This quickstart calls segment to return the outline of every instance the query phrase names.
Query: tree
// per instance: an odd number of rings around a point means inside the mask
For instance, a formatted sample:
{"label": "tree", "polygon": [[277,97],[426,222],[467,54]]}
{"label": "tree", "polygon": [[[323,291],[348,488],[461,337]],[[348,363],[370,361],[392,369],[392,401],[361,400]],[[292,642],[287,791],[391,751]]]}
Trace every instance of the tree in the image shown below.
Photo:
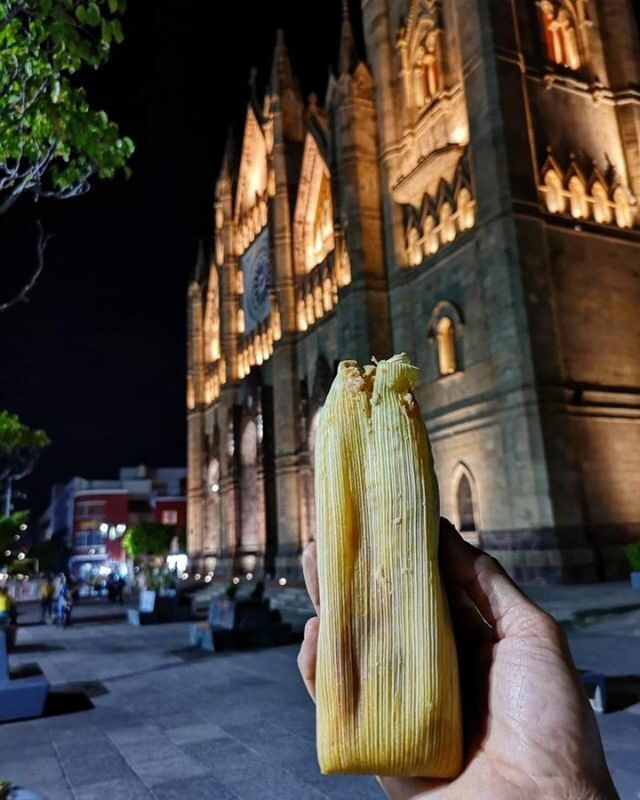
{"label": "tree", "polygon": [[0,517],[0,563],[8,563],[7,559],[13,560],[18,550],[20,550],[19,541],[21,534],[28,521],[29,515],[29,511],[20,511],[4,517]]}
{"label": "tree", "polygon": [[49,539],[36,542],[28,551],[27,558],[38,563],[38,570],[42,573],[52,573],[50,574],[65,572],[71,552],[67,545],[63,534],[55,534]]}
{"label": "tree", "polygon": [[49,445],[50,441],[46,433],[40,429],[31,429],[22,423],[17,416],[6,411],[0,411],[0,485],[4,498],[2,515],[8,518],[11,512],[11,494],[13,482],[21,479],[31,473],[37,463],[43,449]]}
{"label": "tree", "polygon": [[164,556],[169,553],[172,539],[177,535],[184,543],[184,534],[173,526],[169,526],[154,522],[142,522],[129,529],[123,538],[123,548],[132,559],[147,555]]}
{"label": "tree", "polygon": [[[120,171],[129,174],[127,164],[134,148],[131,139],[121,136],[118,127],[104,111],[91,108],[85,88],[74,83],[71,77],[83,67],[100,68],[108,59],[112,42],[122,43],[123,35],[120,18],[126,9],[126,0],[0,0],[0,215],[6,214],[22,195],[37,201],[42,198],[68,199],[88,191],[92,177],[110,178]],[[47,239],[38,221],[37,269],[16,296],[0,304],[0,312],[25,299],[42,270]]]}

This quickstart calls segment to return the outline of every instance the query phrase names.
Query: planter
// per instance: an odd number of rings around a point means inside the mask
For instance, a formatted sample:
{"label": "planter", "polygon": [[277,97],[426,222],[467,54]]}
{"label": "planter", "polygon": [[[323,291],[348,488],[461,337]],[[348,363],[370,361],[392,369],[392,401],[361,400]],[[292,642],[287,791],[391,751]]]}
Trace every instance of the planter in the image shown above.
{"label": "planter", "polygon": [[630,574],[630,580],[631,588],[636,590],[640,590],[640,571],[632,571]]}

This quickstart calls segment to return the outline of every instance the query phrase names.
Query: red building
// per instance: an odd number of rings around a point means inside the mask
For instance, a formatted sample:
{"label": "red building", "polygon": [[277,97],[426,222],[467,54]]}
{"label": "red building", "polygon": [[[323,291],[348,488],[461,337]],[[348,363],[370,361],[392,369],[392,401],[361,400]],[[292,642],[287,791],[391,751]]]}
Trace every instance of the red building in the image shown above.
{"label": "red building", "polygon": [[186,470],[182,468],[151,468],[142,466],[120,468],[118,480],[92,480],[76,477],[63,486],[53,487],[51,504],[44,516],[47,538],[63,531],[72,552],[68,568],[74,575],[88,579],[97,574],[127,571],[126,556],[123,547],[123,538],[128,528],[141,522],[150,521],[175,527],[177,532],[186,527],[186,501],[185,496]]}

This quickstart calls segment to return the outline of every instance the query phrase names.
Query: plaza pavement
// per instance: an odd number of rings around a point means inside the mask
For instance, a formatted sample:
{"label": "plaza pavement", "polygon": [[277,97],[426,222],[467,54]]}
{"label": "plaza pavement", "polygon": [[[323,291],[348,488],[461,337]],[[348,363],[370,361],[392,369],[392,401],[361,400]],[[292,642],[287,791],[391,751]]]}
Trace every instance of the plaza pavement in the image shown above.
{"label": "plaza pavement", "polygon": [[[13,664],[38,661],[55,689],[82,689],[92,695],[93,709],[25,722],[0,725],[0,777],[39,791],[49,800],[138,800],[143,798],[161,800],[374,800],[384,796],[372,777],[320,776],[315,757],[313,708],[295,669],[296,646],[193,657],[187,652],[188,626],[184,623],[133,628],[120,619],[117,607],[91,605],[77,608],[77,624],[63,631],[51,626],[28,625],[19,630],[19,652],[11,656]],[[571,646],[579,668],[600,670],[617,681],[619,692],[615,699],[621,710],[598,716],[609,761],[622,800],[640,799],[640,597],[629,592],[623,585],[595,588],[540,587],[531,593],[568,626]]]}

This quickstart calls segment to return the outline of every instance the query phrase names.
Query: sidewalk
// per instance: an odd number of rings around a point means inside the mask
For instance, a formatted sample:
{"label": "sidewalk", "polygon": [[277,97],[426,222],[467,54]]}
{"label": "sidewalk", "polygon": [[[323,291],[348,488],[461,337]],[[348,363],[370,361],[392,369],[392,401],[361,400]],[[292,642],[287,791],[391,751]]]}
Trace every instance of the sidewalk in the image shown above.
{"label": "sidewalk", "polygon": [[[94,708],[26,722],[0,725],[0,776],[42,792],[48,800],[99,800],[111,796],[123,800],[375,800],[383,800],[383,794],[372,777],[320,775],[315,756],[314,711],[296,670],[297,646],[237,653],[195,654],[188,652],[188,624],[182,623],[135,628],[113,617],[125,611],[106,603],[78,606],[75,626],[62,630],[53,626],[30,625],[19,630],[19,652],[11,656],[12,664],[38,661],[56,690],[86,691]],[[640,610],[612,613],[612,609],[640,605],[640,597],[619,583],[600,587],[538,587],[528,592],[569,625],[569,642],[579,668],[602,671],[618,685],[619,710],[598,717],[608,757],[622,800],[640,799]]]}

